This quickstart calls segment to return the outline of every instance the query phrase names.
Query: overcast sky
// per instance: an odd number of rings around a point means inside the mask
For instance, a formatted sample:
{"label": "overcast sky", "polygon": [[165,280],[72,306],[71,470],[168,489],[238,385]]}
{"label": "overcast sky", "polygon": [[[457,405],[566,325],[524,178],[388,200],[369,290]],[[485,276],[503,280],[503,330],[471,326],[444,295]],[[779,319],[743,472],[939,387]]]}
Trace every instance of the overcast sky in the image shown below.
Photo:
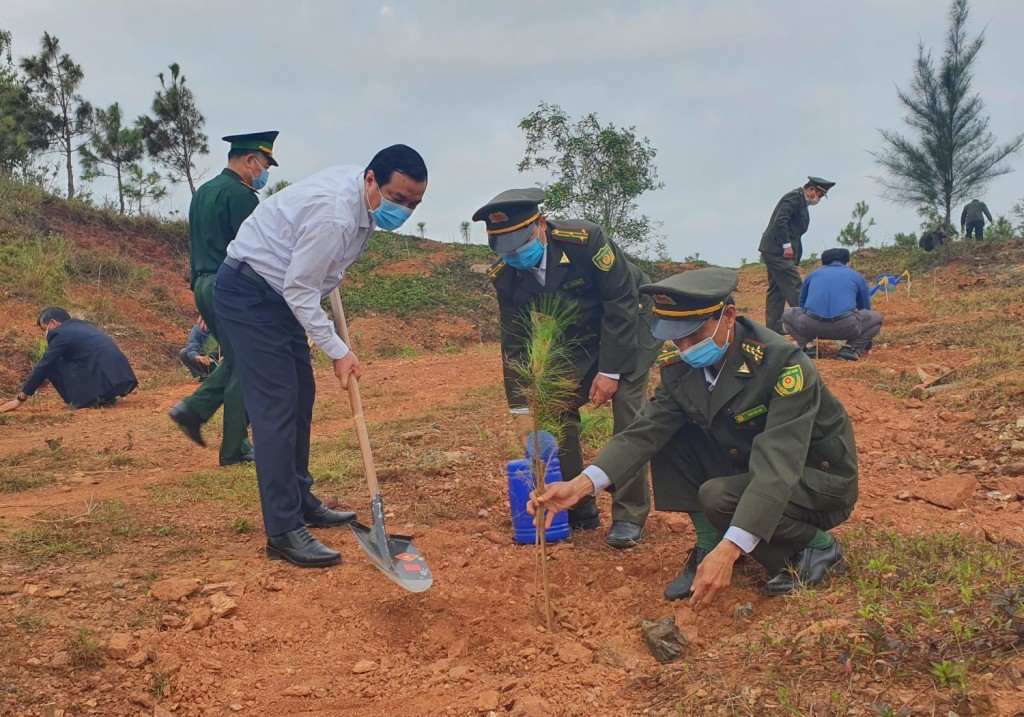
{"label": "overcast sky", "polygon": [[[43,30],[55,35],[85,73],[83,96],[100,107],[118,101],[129,118],[149,110],[160,70],[178,61],[205,116],[212,154],[199,160],[207,179],[223,167],[226,150],[221,135],[267,129],[280,129],[271,181],[295,181],[331,164],[365,164],[378,148],[401,141],[418,149],[427,161],[431,181],[424,201],[407,226],[424,220],[429,237],[447,242],[458,236],[458,225],[501,190],[544,182],[546,176],[515,171],[526,144],[517,123],[542,102],[557,104],[575,118],[594,111],[602,122],[635,127],[658,151],[656,164],[665,188],[641,198],[641,210],[662,223],[673,259],[694,255],[725,266],[756,259],[759,238],[778,198],[813,174],[839,183],[816,208],[804,244],[806,254],[831,246],[857,200],[867,200],[877,224],[870,233],[874,243],[890,243],[893,233],[916,231],[920,221],[913,211],[882,200],[870,151],[880,148],[878,128],[903,129],[895,86],[908,87],[919,41],[941,56],[949,4],[938,0],[771,0],[680,0],[675,2],[420,0],[373,2],[294,0],[289,2],[181,0],[0,0],[0,26],[12,32],[16,57],[36,52]],[[971,4],[971,37],[984,29],[987,41],[976,67],[974,87],[985,99],[993,133],[1004,142],[1024,128],[1020,72],[1024,1],[974,0]],[[1024,194],[1020,170],[993,181],[984,196],[994,214],[1006,213]],[[188,188],[177,190],[162,210],[187,210]],[[485,241],[482,224],[473,224],[473,241]],[[1012,162],[1024,171],[1024,156]]]}

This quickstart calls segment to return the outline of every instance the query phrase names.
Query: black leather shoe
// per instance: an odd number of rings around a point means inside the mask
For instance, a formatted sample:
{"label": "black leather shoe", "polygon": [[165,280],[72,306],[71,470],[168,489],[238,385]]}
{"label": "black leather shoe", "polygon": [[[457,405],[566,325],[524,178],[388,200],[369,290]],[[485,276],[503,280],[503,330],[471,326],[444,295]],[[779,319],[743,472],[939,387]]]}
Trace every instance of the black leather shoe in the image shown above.
{"label": "black leather shoe", "polygon": [[320,543],[304,526],[278,536],[268,537],[266,549],[267,558],[285,560],[294,565],[301,567],[325,567],[341,563],[341,554]]}
{"label": "black leather shoe", "polygon": [[593,530],[599,528],[601,524],[599,511],[595,500],[584,505],[573,508],[568,511],[568,519],[571,530]]}
{"label": "black leather shoe", "polygon": [[250,451],[236,458],[220,458],[219,462],[221,466],[227,466],[249,462],[254,462],[254,452],[250,450]]}
{"label": "black leather shoe", "polygon": [[188,408],[186,404],[180,402],[170,409],[169,416],[182,430],[188,437],[200,446],[205,447],[206,444],[201,435],[201,429],[203,422],[198,415]]}
{"label": "black leather shoe", "polygon": [[816,345],[812,345],[803,348],[802,350],[804,354],[810,358],[815,359],[819,356],[818,350]]}
{"label": "black leather shoe", "polygon": [[321,503],[319,507],[311,513],[305,516],[307,526],[319,528],[341,526],[352,522],[357,515],[353,512],[342,512],[331,510]]}
{"label": "black leather shoe", "polygon": [[665,589],[664,595],[667,600],[677,600],[689,597],[695,580],[698,567],[711,551],[695,546],[691,551],[684,566],[674,579]]}
{"label": "black leather shoe", "polygon": [[786,594],[801,586],[812,586],[821,583],[829,574],[842,572],[847,567],[838,541],[834,541],[832,545],[826,548],[806,548],[792,558],[789,566],[768,581],[763,590],[765,594],[776,596]]}
{"label": "black leather shoe", "polygon": [[847,344],[844,344],[837,353],[837,358],[850,361],[859,361],[859,356],[857,351]]}
{"label": "black leather shoe", "polygon": [[642,526],[631,522],[623,521],[613,521],[605,542],[611,547],[617,549],[626,549],[634,547],[642,542],[644,535],[644,531]]}

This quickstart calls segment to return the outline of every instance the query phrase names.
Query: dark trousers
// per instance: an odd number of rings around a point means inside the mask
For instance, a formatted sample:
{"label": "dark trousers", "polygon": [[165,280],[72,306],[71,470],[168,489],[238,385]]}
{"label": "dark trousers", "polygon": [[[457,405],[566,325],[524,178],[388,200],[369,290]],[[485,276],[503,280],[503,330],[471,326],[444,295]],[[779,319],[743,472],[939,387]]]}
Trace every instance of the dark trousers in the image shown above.
{"label": "dark trousers", "polygon": [[983,240],[984,228],[984,220],[966,222],[966,231],[965,238],[969,239],[973,236],[979,241]]}
{"label": "dark trousers", "polygon": [[[662,510],[704,513],[712,524],[723,533],[728,529],[740,500],[753,478],[746,465],[734,461],[724,448],[713,442],[699,429],[691,426],[683,429],[650,461],[656,509]],[[785,567],[787,560],[804,548],[814,537],[818,529],[827,530],[843,522],[850,514],[851,510],[831,511],[814,510],[789,501],[770,541],[761,540],[751,555],[773,576]]]}
{"label": "dark trousers", "polygon": [[[648,466],[644,464],[633,480],[624,481],[622,487],[613,493],[612,520],[644,525],[650,511],[650,494],[648,480]],[[620,378],[619,385],[612,399],[613,434],[617,434],[629,425],[646,402],[649,371],[645,371],[642,375],[630,380]],[[582,472],[584,464],[580,442],[581,420],[578,408],[562,417],[565,422],[564,435],[559,454],[559,460],[564,480],[571,480]],[[581,507],[595,499],[583,499],[576,507]],[[583,384],[588,387],[592,382],[592,377]]]}
{"label": "dark trousers", "polygon": [[197,278],[194,291],[197,308],[222,351],[222,359],[194,393],[183,400],[186,406],[204,422],[208,421],[223,404],[223,435],[220,450],[220,459],[230,461],[237,460],[252,450],[252,445],[248,438],[248,421],[242,397],[242,390],[234,366],[234,354],[230,340],[221,329],[213,298],[215,278],[211,274]]}
{"label": "dark trousers", "polygon": [[782,315],[786,305],[793,306],[798,306],[802,280],[794,260],[785,258],[780,254],[761,252],[767,270],[768,286],[766,295],[765,326],[779,334],[784,334],[784,329],[782,323]]}
{"label": "dark trousers", "polygon": [[311,420],[315,396],[315,385],[306,335],[283,298],[263,281],[252,278],[223,264],[217,274],[213,297],[220,328],[232,346],[236,370],[240,377],[245,407],[251,420],[255,447],[255,459],[265,531],[268,536],[279,535],[306,525],[305,517],[322,504],[311,493],[313,480],[308,471]]}
{"label": "dark trousers", "polygon": [[202,381],[210,375],[217,364],[205,365],[196,361],[188,356],[188,349],[183,348],[179,352],[179,359],[183,365],[187,368],[193,377]]}

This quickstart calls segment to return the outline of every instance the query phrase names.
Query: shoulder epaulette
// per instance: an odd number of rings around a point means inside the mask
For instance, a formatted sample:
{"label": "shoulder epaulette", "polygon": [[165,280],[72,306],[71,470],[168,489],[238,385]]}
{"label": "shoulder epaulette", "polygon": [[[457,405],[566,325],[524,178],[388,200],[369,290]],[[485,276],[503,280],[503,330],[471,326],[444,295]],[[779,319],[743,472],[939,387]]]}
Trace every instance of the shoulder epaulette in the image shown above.
{"label": "shoulder epaulette", "polygon": [[659,369],[682,361],[682,357],[678,348],[673,345],[665,348],[658,354],[655,364]]}
{"label": "shoulder epaulette", "polygon": [[503,273],[508,266],[503,259],[500,258],[494,262],[488,270],[487,275],[493,283]]}
{"label": "shoulder epaulette", "polygon": [[741,344],[740,348],[743,355],[747,357],[755,366],[760,366],[764,360],[765,344],[752,339],[746,339]]}
{"label": "shoulder epaulette", "polygon": [[551,230],[551,237],[556,240],[572,244],[585,245],[589,238],[589,230],[585,227],[560,227]]}

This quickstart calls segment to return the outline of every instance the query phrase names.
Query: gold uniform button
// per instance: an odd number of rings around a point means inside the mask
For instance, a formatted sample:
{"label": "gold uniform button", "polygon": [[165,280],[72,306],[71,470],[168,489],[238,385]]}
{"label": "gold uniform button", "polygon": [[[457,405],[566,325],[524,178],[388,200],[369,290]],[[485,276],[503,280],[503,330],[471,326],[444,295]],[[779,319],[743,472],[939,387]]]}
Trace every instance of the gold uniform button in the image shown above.
{"label": "gold uniform button", "polygon": [[739,454],[739,450],[735,448],[733,448],[729,450],[730,455],[733,457],[737,457]]}
{"label": "gold uniform button", "polygon": [[821,470],[826,471],[830,470],[830,463],[827,461],[823,461],[821,464]]}

